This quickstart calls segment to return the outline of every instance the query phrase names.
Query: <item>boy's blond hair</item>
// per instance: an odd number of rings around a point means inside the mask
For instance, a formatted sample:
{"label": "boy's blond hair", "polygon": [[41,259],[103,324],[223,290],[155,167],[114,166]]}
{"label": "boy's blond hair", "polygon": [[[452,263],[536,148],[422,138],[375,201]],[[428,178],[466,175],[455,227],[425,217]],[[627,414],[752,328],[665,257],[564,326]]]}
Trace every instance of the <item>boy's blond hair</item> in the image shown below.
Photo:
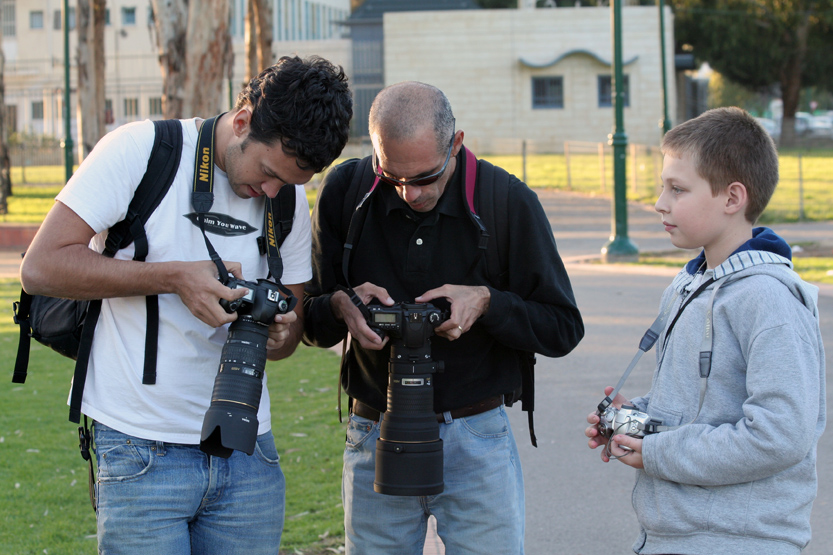
{"label": "boy's blond hair", "polygon": [[779,176],[777,151],[773,140],[760,124],[744,110],[736,107],[728,107],[708,110],[696,118],[687,121],[671,129],[665,136],[662,143],[662,154],[689,157],[699,175],[710,183],[714,197],[734,182],[740,182],[746,187],[749,201],[745,214],[747,220],[753,224],[765,209],[776,187]]}

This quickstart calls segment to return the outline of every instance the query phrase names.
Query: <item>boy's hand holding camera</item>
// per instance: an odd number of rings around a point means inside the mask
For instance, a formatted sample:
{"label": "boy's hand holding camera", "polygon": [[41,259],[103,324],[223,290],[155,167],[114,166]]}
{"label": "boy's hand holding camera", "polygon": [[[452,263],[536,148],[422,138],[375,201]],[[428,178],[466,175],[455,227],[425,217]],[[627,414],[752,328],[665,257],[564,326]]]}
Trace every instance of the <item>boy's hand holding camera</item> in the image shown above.
{"label": "boy's hand holding camera", "polygon": [[[622,434],[617,434],[608,439],[599,431],[600,417],[597,411],[587,415],[587,421],[590,425],[585,430],[585,434],[588,438],[588,445],[592,450],[609,444],[609,451],[613,456],[625,464],[637,469],[643,469],[642,452],[642,439]],[[611,404],[619,409],[628,400],[618,393]],[[601,451],[601,458],[603,462],[609,462],[608,448]],[[604,394],[608,396],[614,391],[613,387],[607,386]]]}

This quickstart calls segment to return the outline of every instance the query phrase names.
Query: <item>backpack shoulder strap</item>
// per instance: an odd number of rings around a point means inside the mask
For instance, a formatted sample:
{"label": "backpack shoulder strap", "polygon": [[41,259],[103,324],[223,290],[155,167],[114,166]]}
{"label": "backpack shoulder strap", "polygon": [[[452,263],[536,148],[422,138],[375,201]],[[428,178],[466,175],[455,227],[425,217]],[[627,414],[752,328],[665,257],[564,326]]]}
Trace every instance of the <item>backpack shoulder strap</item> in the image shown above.
{"label": "backpack shoulder strap", "polygon": [[278,240],[278,245],[282,245],[287,236],[290,234],[293,226],[296,206],[296,195],[297,191],[295,186],[284,186],[279,190],[278,197],[278,215],[277,213],[278,227],[277,225],[279,235]]}
{"label": "backpack shoulder strap", "polygon": [[163,199],[172,183],[180,163],[183,140],[182,125],[179,120],[154,120],[155,136],[146,171],[135,192],[124,220],[116,224],[109,230],[104,255],[112,256],[119,250],[135,242],[136,254],[133,259],[143,261],[147,255],[148,248],[144,225]]}
{"label": "backpack shoulder strap", "polygon": [[377,186],[379,179],[373,175],[369,156],[357,162],[350,185],[346,193],[343,207],[342,224],[342,232],[346,231],[342,262],[342,271],[346,287],[350,286],[348,277],[350,259],[353,248],[359,239],[367,214],[365,202]]}
{"label": "backpack shoulder strap", "polygon": [[[132,242],[136,243],[134,260],[144,261],[148,251],[148,245],[144,225],[167,193],[179,168],[183,144],[182,125],[179,120],[154,120],[155,137],[146,172],[137,188],[125,219],[109,229],[104,255],[111,257],[119,250]],[[101,306],[101,301],[91,301],[82,332],[76,364],[70,401],[70,421],[79,423],[83,388],[85,382],[94,333]],[[159,321],[158,296],[146,296],[147,318],[143,384],[154,384],[156,380],[156,369],[158,345],[158,327]]]}
{"label": "backpack shoulder strap", "polygon": [[[490,282],[497,288],[504,289],[508,286],[508,272],[509,228],[508,213],[510,184],[514,178],[503,170],[494,166],[488,162],[481,160],[478,163],[477,193],[477,208],[487,230],[492,230],[491,237],[486,253],[487,270]],[[534,366],[536,361],[535,353],[517,350],[517,354],[521,373],[522,383],[520,392],[513,392],[505,396],[506,405],[510,406],[520,399],[522,403],[522,410],[527,413],[531,444],[537,448],[537,439],[535,435],[533,415],[534,407]]]}
{"label": "backpack shoulder strap", "polygon": [[356,160],[356,162],[350,184],[346,192],[343,205],[341,230],[345,237],[347,236],[352,218],[360,202],[368,193],[375,183],[369,156],[364,158]]}
{"label": "backpack shoulder strap", "polygon": [[19,327],[19,341],[12,382],[15,383],[25,383],[28,368],[30,345],[31,347],[31,331],[30,314],[33,297],[27,293],[21,288],[19,301],[13,303],[14,317],[14,321]]}

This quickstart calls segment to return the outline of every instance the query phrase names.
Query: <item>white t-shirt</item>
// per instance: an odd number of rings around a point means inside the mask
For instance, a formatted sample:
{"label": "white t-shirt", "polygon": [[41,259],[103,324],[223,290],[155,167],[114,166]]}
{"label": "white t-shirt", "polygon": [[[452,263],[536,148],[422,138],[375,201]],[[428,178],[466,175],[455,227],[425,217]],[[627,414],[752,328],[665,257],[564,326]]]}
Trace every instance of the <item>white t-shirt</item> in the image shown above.
{"label": "white t-shirt", "polygon": [[[194,317],[176,294],[159,295],[159,341],[156,385],[142,385],[146,322],[145,297],[105,298],[95,333],[81,409],[84,414],[126,434],[142,438],[181,444],[199,444],[204,414],[208,409],[228,327],[213,328]],[[101,253],[108,228],[125,217],[130,201],[145,172],[155,133],[153,123],[149,120],[123,125],[103,138],[57,197],[97,232],[89,246]],[[149,247],[147,262],[210,260],[207,248],[194,216],[191,200],[198,133],[194,119],[183,120],[183,147],[180,165],[172,186],[145,226]],[[244,279],[252,281],[268,276],[266,257],[259,254],[256,240],[262,233],[265,206],[262,199],[242,199],[232,192],[225,173],[214,166],[214,200],[207,230],[211,243],[223,260],[241,262]],[[284,268],[282,284],[302,284],[311,278],[311,238],[309,210],[303,186],[297,184],[294,226],[280,249]],[[269,397],[265,382],[258,412],[259,434],[271,430]],[[116,259],[132,259],[134,250],[132,245],[116,253]]]}

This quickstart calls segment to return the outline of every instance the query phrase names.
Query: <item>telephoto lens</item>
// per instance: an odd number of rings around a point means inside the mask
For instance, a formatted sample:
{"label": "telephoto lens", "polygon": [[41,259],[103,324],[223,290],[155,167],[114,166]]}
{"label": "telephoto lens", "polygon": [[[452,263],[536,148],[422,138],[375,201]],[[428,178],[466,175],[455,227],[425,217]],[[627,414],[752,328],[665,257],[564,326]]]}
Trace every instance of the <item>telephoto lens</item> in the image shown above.
{"label": "telephoto lens", "polygon": [[266,358],[266,342],[268,338],[268,326],[255,321],[247,316],[241,316],[230,325],[228,338],[222,349],[220,365],[215,380],[210,406],[204,419],[200,449],[208,454],[225,458],[231,457],[233,450],[240,450],[251,456],[257,439],[258,423],[257,414],[261,397]]}
{"label": "telephoto lens", "polygon": [[[428,304],[402,304],[372,313],[373,324],[385,323],[384,330],[392,339],[387,396],[387,406],[376,445],[375,491],[382,494],[404,496],[423,496],[439,494],[444,490],[442,441],[439,436],[439,424],[433,408],[433,375],[444,366],[431,358],[430,339],[435,327],[445,320],[441,311]],[[395,319],[389,318],[390,313],[394,313]]]}
{"label": "telephoto lens", "polygon": [[200,449],[210,455],[229,458],[235,449],[252,455],[256,443],[259,424],[257,415],[261,399],[267,352],[268,329],[277,314],[284,314],[293,309],[297,301],[294,296],[282,295],[276,283],[262,279],[255,283],[234,279],[229,288],[246,287],[250,292],[234,303],[221,303],[228,312],[238,311],[238,318],[230,324],[228,337],[223,347],[218,372],[216,376],[210,406],[205,415],[201,436]]}

